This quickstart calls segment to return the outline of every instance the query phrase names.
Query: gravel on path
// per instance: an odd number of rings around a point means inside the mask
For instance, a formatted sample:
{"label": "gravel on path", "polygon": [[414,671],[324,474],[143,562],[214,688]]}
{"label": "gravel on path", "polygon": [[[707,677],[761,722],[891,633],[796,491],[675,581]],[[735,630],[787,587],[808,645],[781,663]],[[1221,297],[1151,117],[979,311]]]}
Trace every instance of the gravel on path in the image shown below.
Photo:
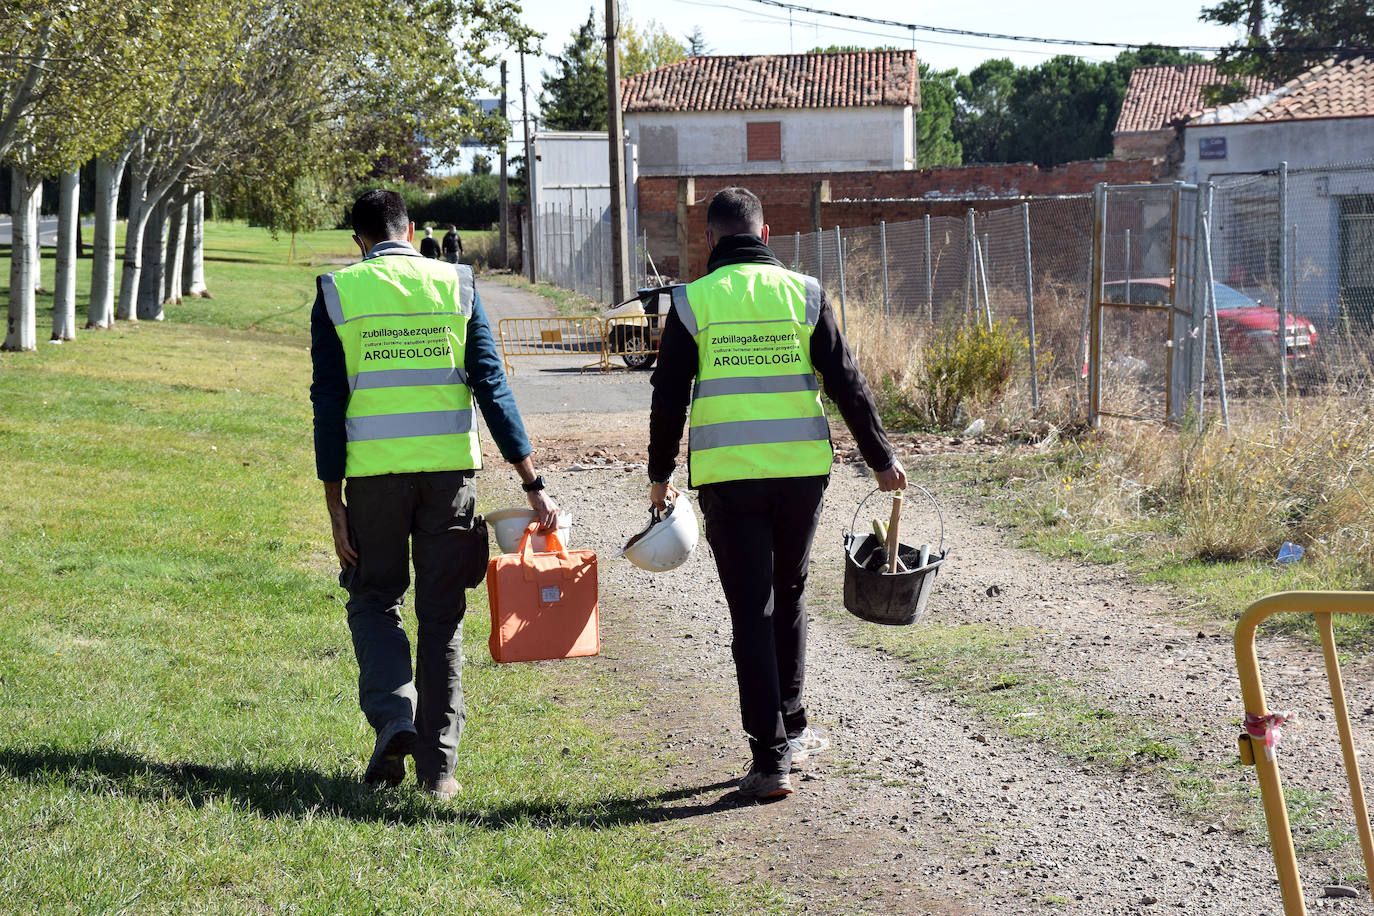
{"label": "gravel on path", "polygon": [[[601,562],[603,656],[593,662],[647,701],[638,714],[615,724],[662,763],[655,818],[668,830],[705,828],[710,844],[695,865],[734,880],[768,880],[788,894],[802,912],[1135,914],[1159,911],[1217,914],[1278,913],[1281,909],[1270,851],[1230,822],[1219,825],[1181,812],[1154,777],[1071,760],[1038,741],[1002,735],[943,693],[922,687],[906,662],[855,644],[868,627],[840,609],[841,535],[858,500],[874,486],[859,465],[837,463],[812,558],[808,704],[813,718],[836,742],[830,753],[800,766],[797,795],[773,805],[737,805],[732,786],[747,766],[730,655],[729,619],[705,539],[687,564],[667,574],[648,574],[614,557],[647,516],[647,487],[642,466],[647,426],[647,391],[618,411],[595,412],[597,376],[569,379],[569,403],[588,406],[567,414],[540,401],[537,389],[516,390],[541,466],[558,501],[573,515],[573,544],[597,550]],[[1212,737],[1191,755],[1230,764],[1240,705],[1228,637],[1219,626],[1192,620],[1181,601],[1132,583],[1111,568],[1059,562],[1013,547],[984,508],[940,489],[952,552],[931,599],[929,626],[976,622],[1032,629],[1027,651],[1042,669],[1097,693],[1097,703]],[[1276,669],[1270,693],[1322,720],[1320,656],[1296,640],[1265,640],[1266,672]],[[1285,780],[1334,788],[1338,751],[1296,727],[1283,744]],[[1323,874],[1304,873],[1312,912],[1370,913],[1369,900],[1320,898]],[[1361,659],[1348,675],[1352,709],[1374,717],[1369,661]],[[486,498],[521,503],[512,480],[488,477]],[[941,458],[909,456],[914,479],[921,483],[924,464]],[[1252,788],[1254,774],[1236,765],[1229,778]]]}

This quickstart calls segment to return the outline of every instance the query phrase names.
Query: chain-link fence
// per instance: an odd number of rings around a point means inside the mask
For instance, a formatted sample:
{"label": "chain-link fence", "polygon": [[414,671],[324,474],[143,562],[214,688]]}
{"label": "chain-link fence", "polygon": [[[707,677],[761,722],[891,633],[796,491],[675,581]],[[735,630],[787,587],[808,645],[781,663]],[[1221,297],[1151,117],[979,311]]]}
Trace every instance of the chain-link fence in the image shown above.
{"label": "chain-link fence", "polygon": [[[1180,420],[1189,410],[1273,412],[1290,399],[1368,382],[1374,335],[1374,162],[1322,168],[1214,176],[1212,183],[1100,187],[1097,195],[1070,195],[1017,202],[970,201],[962,216],[934,215],[910,221],[773,236],[769,244],[788,267],[819,278],[852,338],[854,318],[877,323],[872,337],[900,343],[899,365],[915,365],[919,345],[931,328],[977,321],[1013,321],[1027,338],[1028,355],[1013,391],[1024,408],[1059,407],[1117,416]],[[550,206],[540,212],[539,277],[605,301],[609,293],[609,221],[603,213]],[[637,244],[632,272],[645,285],[650,272],[643,244]],[[950,213],[948,200],[931,209]]]}
{"label": "chain-link fence", "polygon": [[[537,238],[535,259],[537,279],[568,289],[607,304],[612,295],[612,240],[609,208],[583,205],[583,207],[548,204],[539,207],[535,221]],[[628,222],[629,226],[631,263],[628,272],[638,285],[645,286],[650,270],[646,262],[646,249],[637,230],[637,222],[632,211]]]}
{"label": "chain-link fence", "polygon": [[920,220],[808,233],[772,239],[773,251],[792,269],[818,277],[848,328],[851,308],[867,316],[881,315],[886,328],[891,321],[921,330],[974,320],[1012,321],[1027,336],[1028,350],[1020,381],[1028,406],[1033,408],[1052,393],[1076,403],[1084,361],[1085,315],[1092,245],[1092,195],[1074,195],[1029,201],[995,209],[967,210],[963,216],[927,216]]}
{"label": "chain-link fence", "polygon": [[1259,173],[1214,175],[1212,197],[1211,264],[1216,294],[1217,322],[1230,388],[1241,397],[1270,395],[1279,402],[1355,378],[1368,378],[1374,320],[1374,162],[1301,169],[1278,168]]}

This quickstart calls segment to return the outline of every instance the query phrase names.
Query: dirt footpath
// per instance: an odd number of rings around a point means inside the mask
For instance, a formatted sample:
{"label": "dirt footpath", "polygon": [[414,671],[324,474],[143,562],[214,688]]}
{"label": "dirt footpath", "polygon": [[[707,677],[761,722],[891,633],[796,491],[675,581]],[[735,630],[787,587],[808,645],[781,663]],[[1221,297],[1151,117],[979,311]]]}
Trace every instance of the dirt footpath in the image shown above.
{"label": "dirt footpath", "polygon": [[[697,865],[732,879],[770,881],[806,912],[999,914],[1036,912],[1252,914],[1281,911],[1268,848],[1235,831],[1239,824],[1186,815],[1151,778],[1069,761],[1035,740],[1002,736],[949,699],[914,682],[905,663],[854,643],[865,625],[840,609],[841,534],[857,501],[874,486],[859,466],[837,463],[812,559],[808,702],[813,721],[835,739],[830,753],[800,766],[795,797],[769,805],[737,805],[732,784],[748,767],[729,650],[729,620],[705,539],[687,564],[668,574],[645,574],[614,555],[648,517],[643,465],[649,392],[641,374],[611,381],[618,405],[596,388],[611,379],[562,373],[558,403],[540,401],[537,367],[519,367],[513,382],[542,467],[559,502],[573,514],[573,543],[598,550],[601,560],[603,671],[651,698],[620,730],[663,764],[658,803],[643,812],[669,830],[704,829],[708,845]],[[1191,751],[1199,760],[1233,761],[1240,706],[1228,639],[1217,626],[1192,622],[1181,602],[1129,583],[1110,568],[1052,562],[1013,547],[978,506],[940,491],[952,555],[929,608],[935,626],[972,622],[1032,628],[1029,652],[1038,666],[1095,690],[1100,704],[1211,737]],[[1287,640],[1265,642],[1273,706],[1292,705],[1320,723],[1320,656]],[[1331,728],[1293,728],[1285,741],[1285,780],[1335,776],[1314,741]],[[1320,899],[1322,872],[1307,873],[1308,906],[1315,912],[1368,913],[1368,900]],[[1353,711],[1374,716],[1368,665],[1362,661],[1347,676]],[[918,483],[932,478],[925,463],[941,459],[910,454],[907,461]],[[1234,766],[1230,778],[1253,786],[1253,773]],[[909,451],[932,452],[930,442],[916,441]]]}

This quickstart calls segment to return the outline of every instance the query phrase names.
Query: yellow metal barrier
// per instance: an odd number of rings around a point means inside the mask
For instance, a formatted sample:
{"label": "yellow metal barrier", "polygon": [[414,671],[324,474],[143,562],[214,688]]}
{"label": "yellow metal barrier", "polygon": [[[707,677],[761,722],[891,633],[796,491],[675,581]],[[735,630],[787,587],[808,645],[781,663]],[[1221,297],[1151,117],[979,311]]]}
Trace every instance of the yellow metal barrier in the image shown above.
{"label": "yellow metal barrier", "polygon": [[1282,613],[1305,613],[1314,615],[1320,637],[1343,756],[1343,761],[1368,881],[1374,874],[1374,842],[1354,745],[1332,626],[1332,613],[1374,614],[1374,592],[1287,592],[1268,596],[1251,605],[1237,624],[1234,639],[1238,673],[1245,710],[1245,729],[1238,738],[1241,763],[1257,767],[1261,796],[1281,891],[1285,916],[1303,916],[1307,913],[1298,872],[1296,855],[1282,789],[1276,751],[1280,727],[1290,714],[1269,712],[1266,703],[1255,643],[1257,627],[1268,617]]}
{"label": "yellow metal barrier", "polygon": [[507,373],[514,373],[511,357],[554,356],[568,357],[595,353],[596,361],[580,367],[582,371],[591,368],[606,369],[607,363],[604,347],[603,323],[599,318],[539,317],[535,318],[504,318],[499,321],[498,332],[501,342],[503,360]]}
{"label": "yellow metal barrier", "polygon": [[661,333],[656,317],[629,316],[602,319],[604,344],[603,350],[609,369],[609,362],[612,357],[620,357],[627,368],[634,369],[649,368],[657,358],[659,337]]}

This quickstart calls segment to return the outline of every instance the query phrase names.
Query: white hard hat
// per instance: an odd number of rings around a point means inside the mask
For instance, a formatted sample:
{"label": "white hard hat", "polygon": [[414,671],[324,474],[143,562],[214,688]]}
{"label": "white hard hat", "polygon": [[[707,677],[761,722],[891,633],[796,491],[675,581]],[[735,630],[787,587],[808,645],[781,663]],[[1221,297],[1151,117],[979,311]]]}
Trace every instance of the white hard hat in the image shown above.
{"label": "white hard hat", "polygon": [[652,510],[650,523],[644,530],[632,537],[620,554],[642,569],[657,572],[672,570],[685,562],[696,547],[699,535],[697,519],[689,499],[680,492],[665,511]]}

